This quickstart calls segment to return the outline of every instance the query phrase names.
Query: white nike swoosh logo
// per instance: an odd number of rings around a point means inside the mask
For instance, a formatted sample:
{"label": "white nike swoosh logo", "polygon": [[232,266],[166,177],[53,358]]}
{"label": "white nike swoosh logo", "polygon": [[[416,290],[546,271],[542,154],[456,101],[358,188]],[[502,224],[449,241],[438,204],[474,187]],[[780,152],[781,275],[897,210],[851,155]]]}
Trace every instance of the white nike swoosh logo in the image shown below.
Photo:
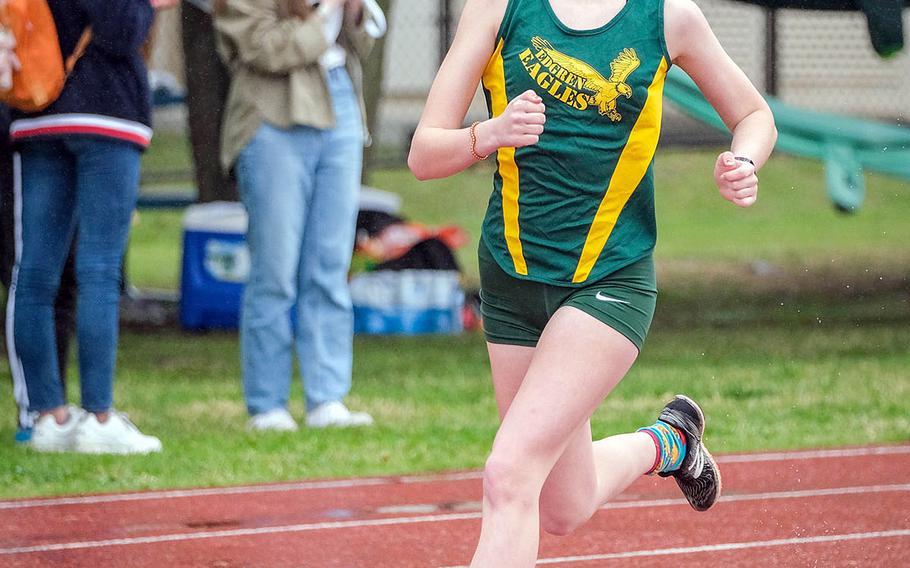
{"label": "white nike swoosh logo", "polygon": [[619,303],[626,304],[630,302],[619,299],[610,297],[604,295],[600,292],[598,292],[595,297],[597,300],[607,302]]}

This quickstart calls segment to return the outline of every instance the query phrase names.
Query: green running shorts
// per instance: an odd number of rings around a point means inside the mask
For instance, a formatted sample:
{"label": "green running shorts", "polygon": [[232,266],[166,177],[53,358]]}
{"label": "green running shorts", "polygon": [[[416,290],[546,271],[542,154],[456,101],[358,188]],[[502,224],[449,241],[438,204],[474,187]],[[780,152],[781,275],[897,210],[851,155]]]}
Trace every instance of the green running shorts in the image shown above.
{"label": "green running shorts", "polygon": [[545,326],[557,309],[564,306],[572,306],[595,318],[625,336],[641,350],[651,324],[655,308],[657,293],[653,257],[649,255],[597,281],[578,287],[560,286],[515,278],[501,269],[482,240],[478,250],[481,285],[481,311],[486,339],[491,343],[535,347]]}

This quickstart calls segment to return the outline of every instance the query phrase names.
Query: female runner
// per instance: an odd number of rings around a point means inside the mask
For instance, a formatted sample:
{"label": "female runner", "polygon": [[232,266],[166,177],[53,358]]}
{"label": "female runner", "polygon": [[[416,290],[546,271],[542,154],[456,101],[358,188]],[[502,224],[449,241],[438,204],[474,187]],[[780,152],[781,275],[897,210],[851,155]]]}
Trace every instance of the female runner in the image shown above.
{"label": "female runner", "polygon": [[[495,152],[497,167],[479,249],[482,307],[495,393],[502,422],[485,465],[482,530],[471,567],[527,567],[536,564],[540,528],[552,534],[567,535],[644,473],[672,476],[692,506],[701,511],[713,506],[721,491],[720,472],[701,440],[706,420],[697,403],[681,395],[669,402],[653,426],[592,442],[590,415],[633,365],[651,322],[656,296],[652,251],[656,240],[652,165],[660,128],[663,82],[670,64],[678,65],[693,78],[734,135],[731,148],[718,156],[713,176],[722,197],[743,208],[756,203],[758,184],[756,172],[767,161],[777,137],[773,117],[765,101],[722,48],[699,9],[689,0],[467,0],[455,40],[434,82],[410,151],[409,167],[420,180],[450,176]],[[467,110],[481,79],[491,119],[462,128]]]}

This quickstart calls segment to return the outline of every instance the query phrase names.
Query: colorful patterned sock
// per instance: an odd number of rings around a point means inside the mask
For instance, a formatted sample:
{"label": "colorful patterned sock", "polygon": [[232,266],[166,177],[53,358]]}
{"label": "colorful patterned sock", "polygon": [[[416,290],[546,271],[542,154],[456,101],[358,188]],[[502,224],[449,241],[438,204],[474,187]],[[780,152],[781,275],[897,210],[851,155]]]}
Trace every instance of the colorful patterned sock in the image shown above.
{"label": "colorful patterned sock", "polygon": [[680,467],[685,456],[686,450],[686,441],[685,434],[675,427],[659,420],[651,426],[642,428],[637,431],[647,433],[655,443],[657,454],[654,464],[647,474],[664,473],[674,471]]}

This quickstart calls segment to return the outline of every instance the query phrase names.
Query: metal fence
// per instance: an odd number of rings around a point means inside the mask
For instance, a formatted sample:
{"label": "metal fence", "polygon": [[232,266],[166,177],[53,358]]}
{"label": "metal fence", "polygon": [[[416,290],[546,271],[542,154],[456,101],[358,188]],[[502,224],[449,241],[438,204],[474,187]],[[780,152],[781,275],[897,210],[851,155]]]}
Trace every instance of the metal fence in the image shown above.
{"label": "metal fence", "polygon": [[[848,115],[906,121],[910,116],[910,46],[891,60],[882,60],[872,51],[864,18],[860,13],[780,10],[777,17],[777,95],[786,102],[812,109]],[[394,0],[390,12],[383,81],[384,95],[379,111],[379,126],[374,134],[379,145],[392,149],[392,155],[402,155],[417,121],[446,44],[453,34],[464,0]],[[761,89],[767,85],[766,58],[767,30],[764,9],[728,0],[696,0],[722,43],[733,58]],[[160,22],[158,46],[152,64],[172,70],[179,80],[182,70],[179,54],[179,14],[173,12]],[[668,105],[664,123],[665,131],[690,137],[696,126],[682,117],[680,113]],[[469,119],[484,116],[482,101],[478,95],[471,109]],[[909,9],[904,15],[906,28],[910,29]]]}

